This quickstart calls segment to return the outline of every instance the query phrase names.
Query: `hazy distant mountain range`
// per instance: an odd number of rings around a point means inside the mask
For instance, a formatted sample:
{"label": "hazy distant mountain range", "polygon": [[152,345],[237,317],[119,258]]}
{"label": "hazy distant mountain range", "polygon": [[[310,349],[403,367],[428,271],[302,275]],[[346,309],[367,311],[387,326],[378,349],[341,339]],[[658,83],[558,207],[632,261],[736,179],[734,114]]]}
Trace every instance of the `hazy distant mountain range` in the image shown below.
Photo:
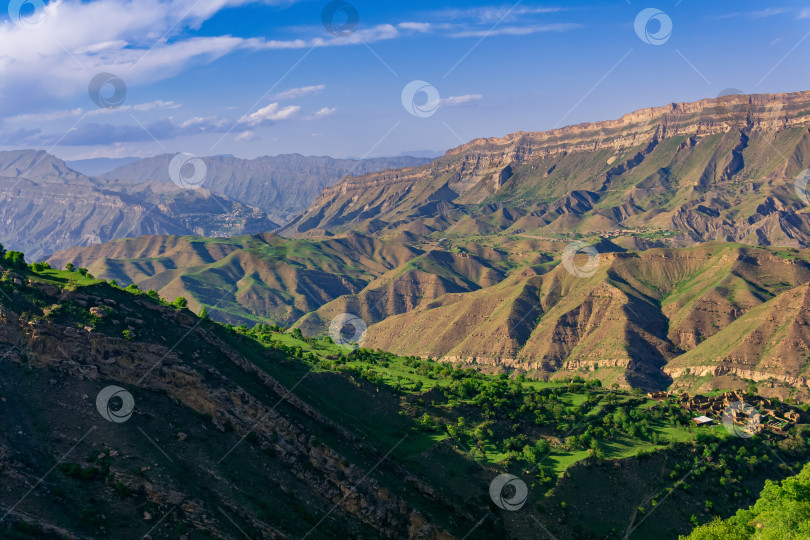
{"label": "hazy distant mountain range", "polygon": [[[202,187],[240,202],[254,206],[267,213],[274,221],[285,223],[305,210],[325,188],[335,184],[343,175],[359,175],[428,163],[430,159],[405,156],[386,158],[374,158],[362,160],[338,159],[321,156],[304,156],[297,154],[265,156],[252,160],[246,160],[230,156],[215,156],[202,158],[208,171]],[[172,182],[169,173],[169,163],[175,155],[165,154],[118,167],[104,175],[108,179],[138,183],[151,181]]]}
{"label": "hazy distant mountain range", "polygon": [[[116,169],[105,178],[85,175],[72,169],[63,161],[42,151],[23,150],[0,153],[0,243],[25,252],[30,259],[39,259],[61,249],[100,243],[118,238],[148,234],[197,234],[207,236],[227,236],[272,231],[312,202],[324,187],[338,181],[342,175],[355,172],[364,173],[389,167],[425,163],[426,159],[401,157],[354,161],[319,157],[283,156],[244,160],[232,157],[216,156],[204,158],[208,168],[208,181],[199,189],[184,189],[171,182],[168,175],[169,155],[137,161]],[[100,169],[114,162],[93,161],[85,170]]]}
{"label": "hazy distant mountain range", "polygon": [[138,161],[141,158],[131,157],[124,158],[97,158],[77,160],[69,160],[65,162],[68,167],[73,170],[89,176],[102,176],[114,169],[121,166]]}

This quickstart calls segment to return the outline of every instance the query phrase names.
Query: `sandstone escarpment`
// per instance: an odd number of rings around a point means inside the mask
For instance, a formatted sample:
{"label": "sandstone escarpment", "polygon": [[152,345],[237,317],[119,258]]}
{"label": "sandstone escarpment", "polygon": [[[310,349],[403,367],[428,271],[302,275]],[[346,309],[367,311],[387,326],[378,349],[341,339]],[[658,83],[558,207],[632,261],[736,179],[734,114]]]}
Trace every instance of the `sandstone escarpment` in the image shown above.
{"label": "sandstone escarpment", "polygon": [[[427,165],[347,178],[327,190],[301,215],[280,231],[286,236],[310,236],[315,231],[340,232],[351,229],[375,234],[420,229],[486,234],[537,229],[561,234],[649,226],[677,231],[680,244],[712,240],[730,240],[769,245],[807,245],[810,240],[810,222],[805,214],[795,215],[800,206],[790,187],[796,174],[809,165],[810,91],[788,94],[730,96],[639,110],[617,120],[576,125],[544,132],[519,132],[500,138],[478,139],[453,149]],[[561,214],[557,211],[576,193],[590,192],[588,204]],[[486,209],[490,203],[500,204],[511,217],[493,224]],[[732,206],[741,204],[760,209],[741,215],[730,211]]]}

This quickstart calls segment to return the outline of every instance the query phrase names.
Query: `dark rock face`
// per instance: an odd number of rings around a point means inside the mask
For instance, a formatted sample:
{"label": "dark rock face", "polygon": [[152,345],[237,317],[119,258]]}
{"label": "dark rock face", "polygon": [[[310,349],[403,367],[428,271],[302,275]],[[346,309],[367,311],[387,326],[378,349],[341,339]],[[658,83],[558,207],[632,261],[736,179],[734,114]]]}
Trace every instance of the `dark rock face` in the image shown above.
{"label": "dark rock face", "polygon": [[[26,298],[36,298],[58,307],[56,313],[82,309],[83,304],[105,306],[110,313],[135,324],[143,339],[125,339],[96,328],[77,329],[53,314],[39,321],[24,299],[0,307],[0,412],[0,425],[6,435],[0,443],[0,474],[4,484],[0,504],[10,512],[4,517],[3,529],[25,530],[37,537],[91,538],[109,535],[121,538],[181,534],[186,530],[217,538],[233,537],[238,528],[250,530],[253,538],[299,538],[314,530],[313,537],[367,538],[371,537],[445,539],[452,538],[399,495],[367,473],[371,465],[343,454],[363,451],[372,465],[384,457],[364,446],[359,436],[320,413],[224,340],[219,327],[202,328],[191,312],[178,311],[145,299],[109,298],[110,287],[99,288],[96,295],[85,291],[54,291],[52,286],[31,282],[21,288]],[[98,391],[112,384],[131,395],[135,404],[132,416],[120,422],[108,422],[99,414]],[[409,475],[385,464],[386,475]],[[322,437],[325,433],[336,440],[327,445]]]}

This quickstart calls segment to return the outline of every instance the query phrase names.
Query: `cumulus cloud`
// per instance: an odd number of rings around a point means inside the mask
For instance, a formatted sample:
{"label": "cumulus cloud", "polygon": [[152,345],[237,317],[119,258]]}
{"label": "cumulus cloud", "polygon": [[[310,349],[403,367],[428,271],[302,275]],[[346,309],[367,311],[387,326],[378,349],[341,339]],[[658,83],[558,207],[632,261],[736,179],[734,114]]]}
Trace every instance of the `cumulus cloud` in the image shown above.
{"label": "cumulus cloud", "polygon": [[241,142],[245,142],[259,140],[260,138],[255,132],[251,130],[247,130],[238,134],[234,139]]}
{"label": "cumulus cloud", "polygon": [[[7,19],[0,23],[0,81],[0,117],[23,113],[41,113],[43,106],[58,100],[72,99],[86,93],[89,81],[98,73],[109,72],[119,77],[130,87],[152,83],[176,76],[192,64],[209,63],[240,50],[258,51],[360,45],[417,34],[443,33],[450,37],[469,37],[504,34],[518,35],[546,31],[562,31],[577,26],[569,24],[536,25],[525,19],[531,15],[560,11],[560,8],[517,7],[510,11],[500,7],[445,12],[445,18],[468,17],[465,24],[410,21],[361,28],[348,36],[327,36],[313,28],[306,29],[310,36],[289,39],[249,38],[227,35],[194,35],[193,31],[223,9],[258,3],[287,5],[298,0],[54,0],[43,7],[41,24],[28,28],[19,27]],[[323,91],[323,84],[281,92],[275,101],[311,95]],[[475,24],[513,20],[523,21],[524,27],[482,29]],[[70,113],[53,113],[69,119]]]}
{"label": "cumulus cloud", "polygon": [[244,116],[239,119],[239,123],[253,127],[276,122],[276,121],[289,119],[300,111],[301,106],[288,106],[281,108],[278,103],[273,103],[253,113]]}
{"label": "cumulus cloud", "polygon": [[315,113],[307,117],[308,120],[313,120],[323,118],[329,116],[333,114],[337,111],[336,107],[331,108],[325,107]]}
{"label": "cumulus cloud", "polygon": [[[0,138],[0,145],[23,146],[46,146],[58,144],[65,146],[86,146],[141,142],[154,140],[165,141],[180,137],[216,133],[233,133],[238,141],[250,141],[259,139],[254,128],[275,124],[282,121],[293,119],[300,111],[302,107],[295,105],[281,107],[277,102],[264,107],[235,121],[216,116],[196,116],[183,121],[177,121],[171,117],[142,124],[138,122],[134,125],[123,125],[103,124],[95,122],[78,122],[66,132],[43,133],[40,129],[21,129],[3,134]],[[307,118],[319,118],[332,113],[335,109],[324,108]]]}
{"label": "cumulus cloud", "polygon": [[[348,36],[311,37],[304,39],[279,40],[230,36],[189,36],[189,29],[195,29],[223,8],[260,2],[256,0],[98,0],[87,2],[57,0],[45,5],[41,24],[23,29],[7,19],[0,23],[0,78],[4,83],[0,90],[0,116],[22,111],[32,112],[55,99],[70,99],[87,92],[88,83],[97,73],[110,72],[121,78],[130,87],[154,82],[176,76],[192,63],[208,63],[239,50],[301,49],[314,47],[354,45],[396,38],[409,29],[383,24],[359,30]],[[268,4],[289,4],[290,0],[264,0]]]}

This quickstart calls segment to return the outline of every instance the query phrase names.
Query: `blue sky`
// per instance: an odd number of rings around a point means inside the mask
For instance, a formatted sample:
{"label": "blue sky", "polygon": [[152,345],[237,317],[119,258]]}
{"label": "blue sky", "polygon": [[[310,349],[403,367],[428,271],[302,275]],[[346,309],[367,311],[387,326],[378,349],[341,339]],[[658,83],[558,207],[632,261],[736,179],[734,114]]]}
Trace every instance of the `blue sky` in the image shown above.
{"label": "blue sky", "polygon": [[[478,137],[502,136],[515,131],[539,131],[581,122],[615,118],[639,108],[716,96],[729,87],[752,93],[786,92],[810,89],[810,6],[799,1],[764,6],[758,1],[710,1],[510,3],[433,1],[389,2],[354,0],[337,4],[322,1],[176,0],[96,0],[29,3],[18,9],[23,0],[14,0],[0,23],[0,123],[0,149],[43,148],[65,159],[141,156],[180,151],[198,155],[231,154],[246,158],[284,153],[361,157],[444,150]],[[98,82],[95,103],[88,88],[95,77]],[[114,83],[126,88],[126,95],[113,96]],[[332,26],[323,22],[334,11]],[[358,24],[345,24],[355,14]],[[404,96],[404,88],[420,89]]]}

